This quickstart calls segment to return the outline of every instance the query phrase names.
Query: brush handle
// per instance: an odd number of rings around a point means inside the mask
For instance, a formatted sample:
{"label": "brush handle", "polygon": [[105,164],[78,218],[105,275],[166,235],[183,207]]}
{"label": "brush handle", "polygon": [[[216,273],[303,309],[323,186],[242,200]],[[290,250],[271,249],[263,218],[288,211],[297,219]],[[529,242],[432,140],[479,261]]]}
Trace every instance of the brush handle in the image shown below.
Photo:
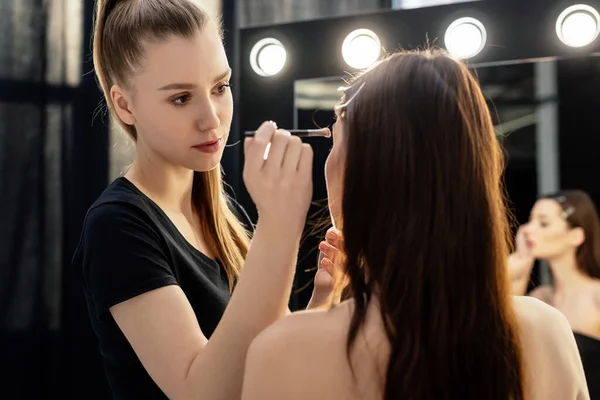
{"label": "brush handle", "polygon": [[[321,129],[315,129],[293,130],[286,130],[292,134],[290,135],[301,137],[301,138],[308,137],[330,137],[332,132],[327,128],[323,128]],[[253,137],[257,131],[245,131],[244,134],[245,137]]]}

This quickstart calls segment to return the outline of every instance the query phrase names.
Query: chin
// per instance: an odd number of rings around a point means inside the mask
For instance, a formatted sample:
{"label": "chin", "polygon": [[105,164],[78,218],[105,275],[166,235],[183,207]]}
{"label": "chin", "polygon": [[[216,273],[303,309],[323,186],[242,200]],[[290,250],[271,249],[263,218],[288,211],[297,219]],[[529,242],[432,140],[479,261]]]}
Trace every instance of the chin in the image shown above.
{"label": "chin", "polygon": [[196,155],[193,160],[187,162],[186,167],[197,172],[205,172],[212,171],[220,165],[222,157],[222,152],[218,152],[213,154],[208,154]]}
{"label": "chin", "polygon": [[220,160],[215,163],[209,163],[197,164],[189,168],[193,170],[193,171],[198,172],[208,172],[213,170],[218,167],[219,167],[220,164]]}

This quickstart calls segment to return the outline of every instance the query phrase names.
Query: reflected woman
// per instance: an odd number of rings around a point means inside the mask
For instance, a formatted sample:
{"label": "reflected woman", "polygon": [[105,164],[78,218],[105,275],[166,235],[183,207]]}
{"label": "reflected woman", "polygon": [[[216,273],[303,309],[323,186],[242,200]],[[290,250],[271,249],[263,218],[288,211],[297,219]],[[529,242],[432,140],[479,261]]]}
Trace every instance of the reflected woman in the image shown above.
{"label": "reflected woman", "polygon": [[529,294],[553,306],[563,313],[568,320],[575,334],[585,371],[591,398],[600,400],[600,222],[597,211],[591,199],[584,191],[566,191],[540,198],[535,204],[531,212],[530,221],[519,229],[517,236],[517,250],[509,257],[509,269],[512,276],[513,293],[521,295],[525,294],[535,259],[546,260],[552,273],[553,284],[536,288]]}

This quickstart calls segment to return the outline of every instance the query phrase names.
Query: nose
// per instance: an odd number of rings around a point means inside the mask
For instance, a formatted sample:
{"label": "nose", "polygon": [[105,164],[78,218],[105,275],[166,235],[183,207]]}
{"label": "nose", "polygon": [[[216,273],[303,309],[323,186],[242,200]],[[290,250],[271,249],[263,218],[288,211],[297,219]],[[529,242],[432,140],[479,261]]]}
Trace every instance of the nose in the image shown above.
{"label": "nose", "polygon": [[217,105],[208,97],[202,103],[199,108],[197,120],[197,126],[199,130],[203,131],[207,131],[216,130],[220,125],[220,118],[219,118]]}

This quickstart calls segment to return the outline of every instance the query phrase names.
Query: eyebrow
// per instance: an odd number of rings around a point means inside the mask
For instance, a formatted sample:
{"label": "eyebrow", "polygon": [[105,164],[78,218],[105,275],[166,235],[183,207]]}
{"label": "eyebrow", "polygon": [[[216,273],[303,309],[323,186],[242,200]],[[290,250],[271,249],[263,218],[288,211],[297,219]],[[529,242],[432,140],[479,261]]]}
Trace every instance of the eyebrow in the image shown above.
{"label": "eyebrow", "polygon": [[538,214],[533,214],[532,217],[536,217],[540,219],[548,219],[549,217],[549,215],[544,213],[536,213]]}
{"label": "eyebrow", "polygon": [[[175,90],[192,90],[197,88],[198,86],[197,84],[189,83],[171,83],[166,85],[159,88],[158,91]],[[216,83],[225,79],[231,74],[232,71],[229,67],[229,69],[214,79],[213,82]]]}

